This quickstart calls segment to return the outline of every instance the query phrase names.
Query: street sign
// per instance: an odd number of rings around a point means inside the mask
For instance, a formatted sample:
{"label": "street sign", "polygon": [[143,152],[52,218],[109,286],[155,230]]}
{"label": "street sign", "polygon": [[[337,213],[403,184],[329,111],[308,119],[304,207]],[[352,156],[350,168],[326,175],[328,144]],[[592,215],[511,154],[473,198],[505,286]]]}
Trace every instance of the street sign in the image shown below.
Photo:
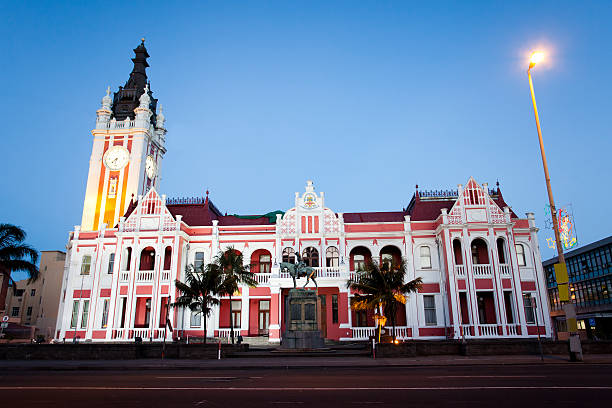
{"label": "street sign", "polygon": [[596,326],[596,322],[594,318],[589,318],[589,325],[590,327],[594,327]]}
{"label": "street sign", "polygon": [[2,322],[8,322],[9,318],[9,317],[10,316],[6,315],[2,317]]}
{"label": "street sign", "polygon": [[8,327],[8,322],[3,322],[1,323],[0,324],[0,328],[2,328],[3,329]]}

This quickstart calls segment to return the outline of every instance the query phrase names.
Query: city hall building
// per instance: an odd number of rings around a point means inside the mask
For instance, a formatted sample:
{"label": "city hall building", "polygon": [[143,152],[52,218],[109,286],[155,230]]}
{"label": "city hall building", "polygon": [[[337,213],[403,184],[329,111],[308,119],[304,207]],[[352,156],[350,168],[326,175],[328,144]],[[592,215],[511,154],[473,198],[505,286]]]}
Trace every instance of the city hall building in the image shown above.
{"label": "city hall building", "polygon": [[[186,266],[208,264],[219,252],[232,247],[243,255],[257,281],[257,287],[243,287],[230,299],[224,297],[208,318],[206,335],[227,338],[231,325],[243,336],[266,336],[271,343],[278,343],[283,335],[286,296],[294,281],[278,267],[281,262],[294,262],[296,254],[317,271],[318,293],[321,305],[319,318],[323,337],[338,341],[366,340],[375,333],[373,313],[351,311],[347,282],[365,262],[404,258],[407,263],[406,281],[421,277],[424,283],[418,293],[410,294],[396,317],[396,335],[399,339],[500,338],[551,335],[547,295],[533,213],[521,218],[508,207],[498,186],[493,190],[471,178],[455,190],[423,191],[416,188],[407,207],[389,212],[344,213],[334,206],[334,196],[318,192],[310,180],[299,193],[287,191],[292,207],[262,216],[227,215],[218,209],[209,195],[196,198],[168,198],[160,193],[159,184],[166,134],[164,115],[151,91],[146,72],[148,54],[143,42],[135,50],[134,67],[126,84],[111,96],[109,89],[98,110],[81,225],[70,232],[56,333],[57,340],[76,338],[94,341],[117,342],[133,341],[137,337],[157,341],[203,335],[203,316],[181,308],[166,309],[178,296],[174,280],[184,281]],[[173,330],[165,330],[165,317],[168,313]]]}

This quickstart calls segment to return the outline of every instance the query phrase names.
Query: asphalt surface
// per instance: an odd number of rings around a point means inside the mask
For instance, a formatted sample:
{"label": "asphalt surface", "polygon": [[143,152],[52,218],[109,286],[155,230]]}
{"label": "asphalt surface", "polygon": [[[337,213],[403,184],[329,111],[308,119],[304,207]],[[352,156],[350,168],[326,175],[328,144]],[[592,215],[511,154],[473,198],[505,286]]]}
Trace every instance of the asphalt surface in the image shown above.
{"label": "asphalt surface", "polygon": [[559,363],[560,364],[488,365],[433,367],[372,367],[364,368],[344,367],[251,369],[213,370],[202,369],[127,371],[4,371],[0,373],[0,399],[2,406],[43,407],[85,406],[90,407],[174,407],[281,407],[285,406],[316,407],[440,406],[463,407],[521,407],[526,405],[563,407],[608,406],[612,396],[612,364],[593,364]]}

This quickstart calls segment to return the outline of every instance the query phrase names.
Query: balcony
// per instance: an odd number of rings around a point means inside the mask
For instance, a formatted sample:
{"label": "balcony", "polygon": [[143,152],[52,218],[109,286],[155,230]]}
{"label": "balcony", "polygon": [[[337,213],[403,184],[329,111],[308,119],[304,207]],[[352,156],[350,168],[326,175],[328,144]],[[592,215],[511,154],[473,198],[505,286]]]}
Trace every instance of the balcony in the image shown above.
{"label": "balcony", "polygon": [[127,282],[129,278],[129,271],[121,271],[120,274],[119,278],[121,282]]}
{"label": "balcony", "polygon": [[474,264],[476,265],[472,265],[472,275],[476,278],[488,278],[492,277],[492,266],[489,264]]}
{"label": "balcony", "polygon": [[163,273],[162,274],[161,279],[162,281],[166,282],[170,280],[170,270],[165,270],[161,272]]}
{"label": "balcony", "polygon": [[139,282],[152,282],[153,280],[154,275],[154,271],[152,270],[142,270],[137,272],[136,281]]}
{"label": "balcony", "polygon": [[258,285],[265,285],[269,284],[269,280],[272,274],[270,273],[254,273],[254,278]]}
{"label": "balcony", "polygon": [[463,265],[456,265],[455,268],[455,274],[456,276],[461,278],[465,278],[465,266]]}
{"label": "balcony", "polygon": [[503,277],[511,277],[511,272],[510,265],[506,264],[500,264],[498,267],[499,275]]}

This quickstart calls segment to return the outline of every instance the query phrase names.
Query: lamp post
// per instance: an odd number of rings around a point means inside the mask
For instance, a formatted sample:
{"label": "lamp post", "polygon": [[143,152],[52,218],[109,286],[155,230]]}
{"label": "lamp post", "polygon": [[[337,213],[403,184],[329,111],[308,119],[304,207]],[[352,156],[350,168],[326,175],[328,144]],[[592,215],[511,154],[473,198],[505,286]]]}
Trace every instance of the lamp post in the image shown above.
{"label": "lamp post", "polygon": [[568,284],[569,282],[562,244],[558,227],[557,214],[552,191],[546,157],[543,142],[531,74],[531,69],[545,57],[542,52],[534,52],[531,56],[529,66],[527,71],[537,130],[548,195],[552,218],[553,227],[558,255],[558,262],[555,266],[555,275],[559,292],[559,297],[562,302],[569,334],[570,356],[570,361],[582,361],[582,352],[580,340],[577,331],[576,310],[575,305],[569,296]]}

